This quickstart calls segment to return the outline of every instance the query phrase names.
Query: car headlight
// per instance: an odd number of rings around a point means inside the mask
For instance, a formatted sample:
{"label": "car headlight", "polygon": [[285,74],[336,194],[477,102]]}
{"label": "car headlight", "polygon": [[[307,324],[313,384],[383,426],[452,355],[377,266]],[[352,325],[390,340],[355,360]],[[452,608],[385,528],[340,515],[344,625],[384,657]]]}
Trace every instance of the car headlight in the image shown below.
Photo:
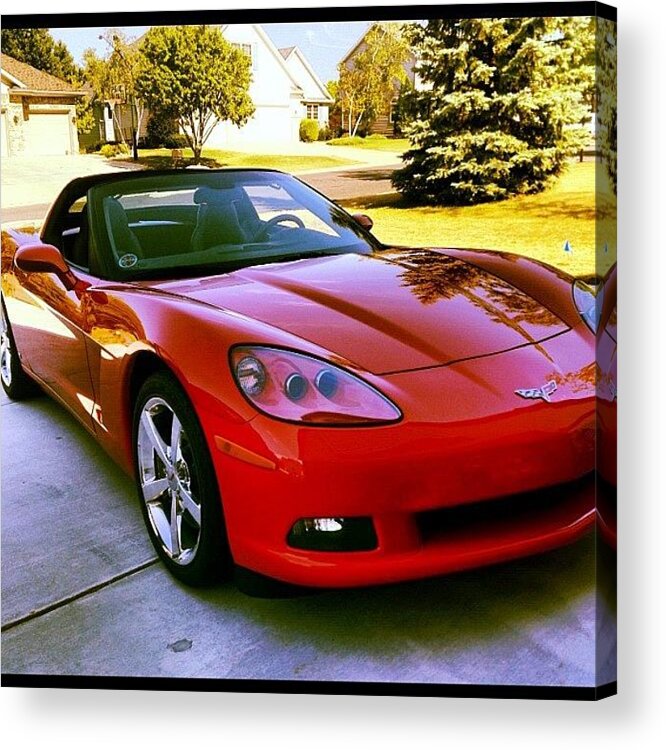
{"label": "car headlight", "polygon": [[576,280],[573,285],[573,296],[575,304],[581,316],[592,332],[596,334],[603,305],[604,290],[603,283],[596,286],[591,285],[581,280]]}
{"label": "car headlight", "polygon": [[259,410],[273,417],[292,422],[325,425],[384,424],[399,420],[403,414],[389,399],[368,383],[340,367],[318,358],[282,349],[264,346],[236,346],[231,351],[231,367],[234,378],[243,395]]}

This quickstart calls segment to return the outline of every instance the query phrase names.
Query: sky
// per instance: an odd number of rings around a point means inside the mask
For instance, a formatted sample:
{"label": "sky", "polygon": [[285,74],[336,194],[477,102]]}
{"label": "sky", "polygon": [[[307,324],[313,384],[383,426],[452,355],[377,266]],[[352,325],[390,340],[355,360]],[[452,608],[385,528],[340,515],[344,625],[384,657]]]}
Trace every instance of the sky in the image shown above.
{"label": "sky", "polygon": [[[304,54],[320,78],[325,83],[330,80],[337,79],[337,65],[351,47],[362,35],[369,26],[369,21],[341,22],[262,24],[264,29],[278,48],[283,47],[298,46]],[[101,54],[105,52],[106,44],[98,38],[105,31],[105,27],[91,27],[87,28],[51,28],[53,38],[64,41],[77,63],[81,64],[84,50],[91,47]],[[149,27],[137,27],[122,28],[128,37],[137,37],[144,33]]]}

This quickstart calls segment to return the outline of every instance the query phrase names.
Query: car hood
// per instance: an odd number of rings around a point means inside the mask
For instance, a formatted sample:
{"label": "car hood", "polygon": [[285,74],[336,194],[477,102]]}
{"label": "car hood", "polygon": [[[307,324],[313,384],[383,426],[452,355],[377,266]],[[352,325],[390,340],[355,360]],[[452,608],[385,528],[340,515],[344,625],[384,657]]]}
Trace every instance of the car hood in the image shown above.
{"label": "car hood", "polygon": [[152,289],[212,305],[275,326],[338,355],[370,373],[383,374],[436,366],[506,351],[545,340],[569,329],[565,323],[529,295],[483,269],[437,250],[390,249],[367,256],[354,254],[336,255],[256,266],[212,277],[143,283]]}

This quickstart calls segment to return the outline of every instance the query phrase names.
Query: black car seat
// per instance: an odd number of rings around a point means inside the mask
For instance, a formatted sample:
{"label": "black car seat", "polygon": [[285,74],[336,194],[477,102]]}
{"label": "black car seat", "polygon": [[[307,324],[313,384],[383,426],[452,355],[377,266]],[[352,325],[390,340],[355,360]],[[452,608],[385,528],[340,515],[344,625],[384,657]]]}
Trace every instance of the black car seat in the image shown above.
{"label": "black car seat", "polygon": [[71,251],[69,259],[71,263],[82,268],[89,268],[89,233],[87,204],[83,206],[80,215],[80,221],[79,230],[71,246]]}
{"label": "black car seat", "polygon": [[135,254],[138,258],[143,258],[144,254],[139,240],[130,227],[128,218],[124,208],[116,198],[110,197],[105,199],[105,211],[116,252],[119,256],[129,253]]}
{"label": "black car seat", "polygon": [[233,199],[235,196],[234,191],[226,189],[216,189],[203,187],[196,190],[193,198],[198,207],[196,226],[192,235],[192,252],[199,252],[218,245],[237,245],[246,243],[248,238],[242,227]]}

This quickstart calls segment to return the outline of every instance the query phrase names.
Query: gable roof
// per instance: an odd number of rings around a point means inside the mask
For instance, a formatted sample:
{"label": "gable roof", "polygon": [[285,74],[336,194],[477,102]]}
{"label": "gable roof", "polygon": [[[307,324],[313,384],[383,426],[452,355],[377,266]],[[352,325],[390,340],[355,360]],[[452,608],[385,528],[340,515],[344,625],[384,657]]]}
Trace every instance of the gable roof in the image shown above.
{"label": "gable roof", "polygon": [[[362,44],[372,29],[380,25],[380,22],[372,22],[352,46],[348,50],[340,60],[340,64],[343,64],[353,57],[358,49]],[[399,24],[402,22],[396,21],[389,21],[390,24]],[[415,57],[414,51],[410,49],[410,54]]]}
{"label": "gable roof", "polygon": [[[316,73],[305,56],[297,46],[286,48],[281,48],[279,51],[287,62],[292,56],[297,57],[317,88],[320,92],[321,96],[314,99],[307,96],[308,101],[315,101],[323,103],[334,104],[334,99],[326,87]],[[301,83],[301,89],[304,89],[303,85]]]}
{"label": "gable roof", "polygon": [[[260,24],[246,24],[253,29],[255,33],[264,44],[277,62],[280,68],[290,81],[293,91],[300,92],[301,88],[298,82],[294,77],[286,64],[284,57],[264,30]],[[232,24],[225,24],[220,27],[223,34]]]}
{"label": "gable roof", "polygon": [[0,53],[0,65],[3,71],[16,83],[18,88],[34,91],[40,91],[52,93],[57,92],[76,94],[81,93],[67,82],[48,73],[40,70],[26,63],[18,61],[5,53]]}

